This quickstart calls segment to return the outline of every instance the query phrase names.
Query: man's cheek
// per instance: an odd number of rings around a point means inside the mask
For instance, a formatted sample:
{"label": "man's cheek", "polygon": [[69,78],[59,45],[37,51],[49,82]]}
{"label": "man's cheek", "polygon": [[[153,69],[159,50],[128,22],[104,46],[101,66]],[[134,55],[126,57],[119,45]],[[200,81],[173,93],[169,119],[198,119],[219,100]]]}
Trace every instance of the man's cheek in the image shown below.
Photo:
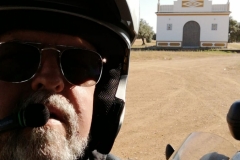
{"label": "man's cheek", "polygon": [[93,98],[94,88],[90,87],[87,87],[87,90],[78,90],[76,87],[75,90],[72,90],[72,96],[70,100],[72,100],[72,103],[76,112],[78,116],[78,119],[80,131],[79,132],[81,137],[87,137],[89,133],[92,119],[93,105]]}
{"label": "man's cheek", "polygon": [[72,91],[68,93],[69,97],[68,97],[71,102],[74,106],[74,110],[75,109],[77,114],[90,114],[92,113],[93,103],[93,99],[95,87],[81,87],[77,86],[70,90]]}

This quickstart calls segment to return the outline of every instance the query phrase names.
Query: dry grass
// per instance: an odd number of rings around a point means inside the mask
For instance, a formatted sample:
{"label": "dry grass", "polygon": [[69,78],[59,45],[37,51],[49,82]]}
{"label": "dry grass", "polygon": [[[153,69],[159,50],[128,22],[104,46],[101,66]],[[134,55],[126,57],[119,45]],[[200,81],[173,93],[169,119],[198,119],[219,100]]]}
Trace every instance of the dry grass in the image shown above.
{"label": "dry grass", "polygon": [[240,49],[240,43],[229,43],[228,45],[228,49]]}
{"label": "dry grass", "polygon": [[156,41],[154,40],[153,39],[151,43],[146,43],[146,42],[145,40],[145,45],[142,45],[142,40],[140,39],[136,39],[132,47],[133,48],[143,48],[152,46],[156,46]]}
{"label": "dry grass", "polygon": [[[192,58],[190,59],[196,58],[200,58],[216,56],[226,56],[231,55],[233,54],[229,52],[229,53],[219,50],[210,50],[202,51],[204,50],[188,51],[177,51],[179,50],[173,51],[169,51],[165,50],[157,51],[151,50],[143,51],[140,50],[136,51],[131,51],[131,61],[146,60],[152,60],[156,59],[163,60],[169,60],[185,58]],[[140,39],[136,39],[135,43],[134,43],[132,48],[143,48],[152,46],[156,46],[156,41],[153,40],[151,43],[146,43],[146,45],[142,45],[142,40]],[[240,43],[229,43],[228,45],[228,49],[240,49]]]}
{"label": "dry grass", "polygon": [[226,56],[231,55],[234,53],[229,53],[221,51],[151,51],[147,50],[149,51],[132,51],[131,54],[131,61],[146,60],[152,60],[156,59],[165,60],[169,60],[185,58],[200,58],[216,56],[221,56],[225,55]]}

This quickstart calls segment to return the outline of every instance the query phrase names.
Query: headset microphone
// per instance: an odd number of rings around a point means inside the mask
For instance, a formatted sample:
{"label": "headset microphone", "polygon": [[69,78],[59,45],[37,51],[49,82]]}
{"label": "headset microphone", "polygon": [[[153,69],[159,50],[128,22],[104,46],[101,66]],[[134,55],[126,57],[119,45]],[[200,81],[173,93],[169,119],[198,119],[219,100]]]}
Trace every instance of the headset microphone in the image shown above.
{"label": "headset microphone", "polygon": [[38,104],[32,104],[26,107],[25,109],[21,110],[16,113],[9,116],[1,120],[0,121],[0,132],[2,132],[17,128],[30,127],[40,127],[46,124],[50,116],[50,114],[48,108],[42,104],[36,103]]}

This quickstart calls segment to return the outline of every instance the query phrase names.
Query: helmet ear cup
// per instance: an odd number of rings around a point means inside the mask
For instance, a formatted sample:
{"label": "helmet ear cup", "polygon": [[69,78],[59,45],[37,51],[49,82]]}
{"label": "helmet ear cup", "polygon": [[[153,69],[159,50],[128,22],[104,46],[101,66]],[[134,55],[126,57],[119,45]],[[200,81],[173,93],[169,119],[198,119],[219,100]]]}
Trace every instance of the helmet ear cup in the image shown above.
{"label": "helmet ear cup", "polygon": [[112,68],[112,65],[108,66],[111,68],[106,67],[103,69],[102,78],[96,86],[95,92],[93,113],[91,129],[90,134],[90,139],[89,150],[96,150],[103,154],[108,154],[112,147],[115,139],[121,126],[120,121],[121,116],[124,108],[125,102],[121,99],[120,99],[115,96],[118,88],[119,82],[121,75],[121,71],[122,65],[120,61],[120,63],[115,61],[118,65]]}
{"label": "helmet ear cup", "polygon": [[93,149],[94,151],[95,149],[99,152],[103,154],[108,154],[111,150],[114,143],[116,137],[121,127],[121,125],[120,121],[121,117],[124,107],[125,104],[123,100],[116,98],[107,115],[103,116],[99,116],[95,121],[92,126],[97,127],[92,130],[95,130],[92,138],[94,138],[96,143]]}

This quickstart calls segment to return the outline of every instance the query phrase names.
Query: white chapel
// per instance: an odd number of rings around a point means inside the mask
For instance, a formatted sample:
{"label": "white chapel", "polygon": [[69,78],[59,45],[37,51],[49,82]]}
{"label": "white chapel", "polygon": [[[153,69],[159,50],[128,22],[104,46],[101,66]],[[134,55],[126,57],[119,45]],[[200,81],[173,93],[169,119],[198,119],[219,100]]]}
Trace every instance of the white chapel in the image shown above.
{"label": "white chapel", "polygon": [[227,47],[228,39],[229,18],[230,10],[229,12],[230,4],[229,0],[224,4],[212,4],[212,0],[180,0],[174,1],[174,5],[161,5],[160,0],[158,0],[158,5],[156,14],[157,16],[156,44],[158,47],[169,48],[212,48]]}

